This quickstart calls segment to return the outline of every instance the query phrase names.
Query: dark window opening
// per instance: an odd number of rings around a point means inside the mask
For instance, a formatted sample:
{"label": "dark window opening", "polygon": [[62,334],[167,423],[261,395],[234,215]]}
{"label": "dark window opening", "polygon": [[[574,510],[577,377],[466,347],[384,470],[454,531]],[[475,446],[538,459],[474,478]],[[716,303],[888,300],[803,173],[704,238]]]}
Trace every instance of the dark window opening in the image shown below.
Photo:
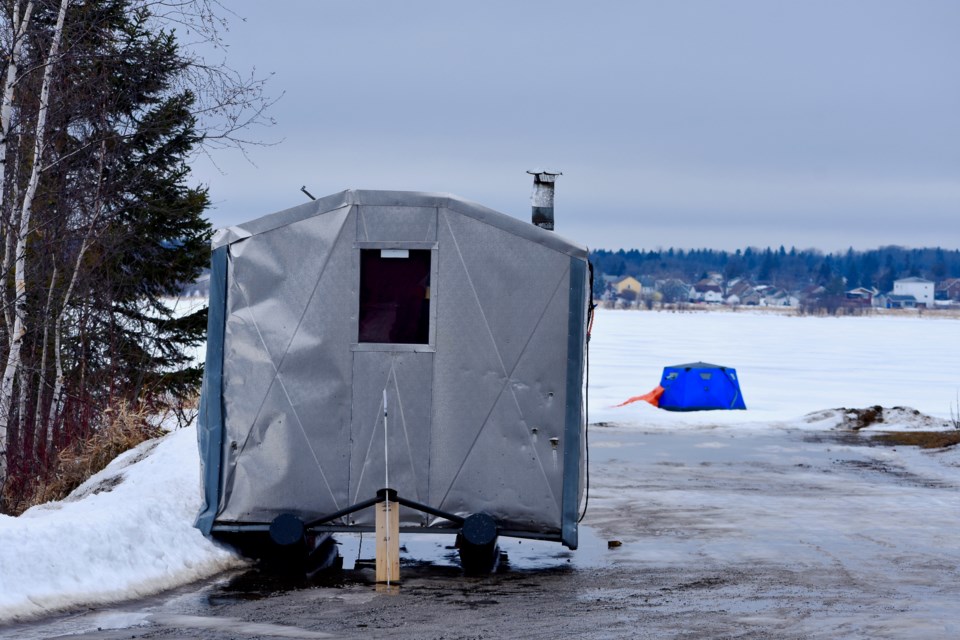
{"label": "dark window opening", "polygon": [[376,343],[429,344],[431,250],[371,249],[361,249],[360,273],[359,342]]}

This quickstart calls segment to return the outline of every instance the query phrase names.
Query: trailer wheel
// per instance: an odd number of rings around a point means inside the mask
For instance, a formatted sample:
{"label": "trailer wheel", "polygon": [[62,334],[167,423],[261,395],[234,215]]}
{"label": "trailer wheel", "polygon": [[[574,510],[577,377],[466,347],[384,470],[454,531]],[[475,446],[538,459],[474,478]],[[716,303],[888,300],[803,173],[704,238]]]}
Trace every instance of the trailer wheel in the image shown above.
{"label": "trailer wheel", "polygon": [[497,543],[498,539],[498,528],[495,519],[485,513],[471,514],[465,519],[456,543],[464,572],[469,575],[482,575],[494,572],[499,561],[500,551]]}

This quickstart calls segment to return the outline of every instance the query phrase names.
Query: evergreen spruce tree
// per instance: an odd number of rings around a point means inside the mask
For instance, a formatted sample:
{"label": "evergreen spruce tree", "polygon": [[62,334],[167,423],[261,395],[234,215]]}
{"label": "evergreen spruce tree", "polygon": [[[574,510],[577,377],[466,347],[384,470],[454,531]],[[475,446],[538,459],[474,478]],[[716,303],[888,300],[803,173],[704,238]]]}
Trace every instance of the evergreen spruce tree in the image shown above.
{"label": "evergreen spruce tree", "polygon": [[[32,173],[40,176],[32,203],[24,273],[17,273],[18,289],[8,269],[1,289],[6,301],[0,329],[0,356],[9,343],[14,298],[26,316],[13,393],[7,395],[9,437],[0,442],[0,452],[10,463],[10,473],[0,473],[0,512],[4,512],[55,459],[54,454],[103,425],[105,409],[121,401],[161,405],[197,392],[202,371],[193,361],[193,348],[205,338],[206,310],[184,315],[170,306],[182,284],[194,280],[208,264],[211,227],[203,214],[209,202],[205,188],[190,185],[188,160],[206,140],[195,115],[210,106],[197,98],[196,61],[182,52],[172,30],[161,28],[148,11],[152,3],[132,0],[61,0],[36,4],[21,52],[15,97],[11,141],[6,147],[0,231],[6,251],[4,268],[9,269],[22,196]],[[238,103],[223,105],[228,112],[248,99],[255,104],[260,86],[254,83],[222,92]],[[55,23],[66,5],[61,48],[52,59],[48,53]],[[37,119],[46,94],[45,122]],[[234,117],[230,127],[244,122]]]}
{"label": "evergreen spruce tree", "polygon": [[[84,3],[84,19],[72,22],[72,46],[59,94],[85,97],[83,104],[65,106],[59,138],[69,160],[50,173],[68,185],[65,192],[83,194],[83,202],[56,202],[56,208],[87,209],[77,217],[83,237],[62,248],[65,254],[75,254],[86,240],[88,244],[77,275],[78,289],[69,301],[74,324],[69,340],[71,374],[66,396],[100,405],[119,396],[134,401],[171,392],[182,395],[196,389],[200,373],[187,356],[188,348],[202,341],[205,329],[205,311],[179,318],[168,305],[182,283],[192,281],[208,263],[210,227],[203,214],[209,200],[204,189],[189,186],[187,159],[201,141],[192,112],[195,100],[191,91],[179,87],[186,65],[172,32],[152,29],[148,10],[134,7],[126,0],[91,0]],[[78,179],[98,186],[93,194],[81,184],[69,184]]]}

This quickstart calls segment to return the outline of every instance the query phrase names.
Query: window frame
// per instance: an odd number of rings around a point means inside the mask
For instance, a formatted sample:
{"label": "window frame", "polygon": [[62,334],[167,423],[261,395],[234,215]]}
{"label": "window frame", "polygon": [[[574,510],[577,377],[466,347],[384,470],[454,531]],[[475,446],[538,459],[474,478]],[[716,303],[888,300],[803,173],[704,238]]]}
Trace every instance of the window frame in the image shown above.
{"label": "window frame", "polygon": [[[438,243],[427,241],[359,241],[354,243],[354,263],[355,267],[354,298],[355,305],[353,309],[351,351],[376,352],[410,352],[433,353],[436,349],[437,305],[439,286]],[[359,342],[361,255],[362,250],[430,250],[430,291],[428,343],[389,343]]]}

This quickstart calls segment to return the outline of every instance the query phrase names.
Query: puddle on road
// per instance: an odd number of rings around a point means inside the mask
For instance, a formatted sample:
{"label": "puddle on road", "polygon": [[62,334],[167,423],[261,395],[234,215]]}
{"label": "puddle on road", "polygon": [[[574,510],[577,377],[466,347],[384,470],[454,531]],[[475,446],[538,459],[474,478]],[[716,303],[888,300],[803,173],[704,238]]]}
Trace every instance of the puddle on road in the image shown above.
{"label": "puddle on road", "polygon": [[[321,573],[311,579],[296,579],[267,572],[258,567],[234,575],[209,591],[206,596],[208,603],[213,606],[244,600],[257,600],[281,593],[300,589],[327,588],[336,589],[373,584],[375,579],[373,565],[374,539],[372,534],[340,534],[335,535],[344,568]],[[502,556],[496,574],[535,574],[544,572],[571,571],[608,565],[618,553],[619,549],[608,549],[608,541],[600,538],[592,528],[580,524],[578,550],[572,551],[555,542],[501,537],[499,543]],[[447,534],[402,534],[401,539],[401,575],[404,581],[419,580],[454,580],[463,577],[457,550],[453,546],[455,536]]]}

